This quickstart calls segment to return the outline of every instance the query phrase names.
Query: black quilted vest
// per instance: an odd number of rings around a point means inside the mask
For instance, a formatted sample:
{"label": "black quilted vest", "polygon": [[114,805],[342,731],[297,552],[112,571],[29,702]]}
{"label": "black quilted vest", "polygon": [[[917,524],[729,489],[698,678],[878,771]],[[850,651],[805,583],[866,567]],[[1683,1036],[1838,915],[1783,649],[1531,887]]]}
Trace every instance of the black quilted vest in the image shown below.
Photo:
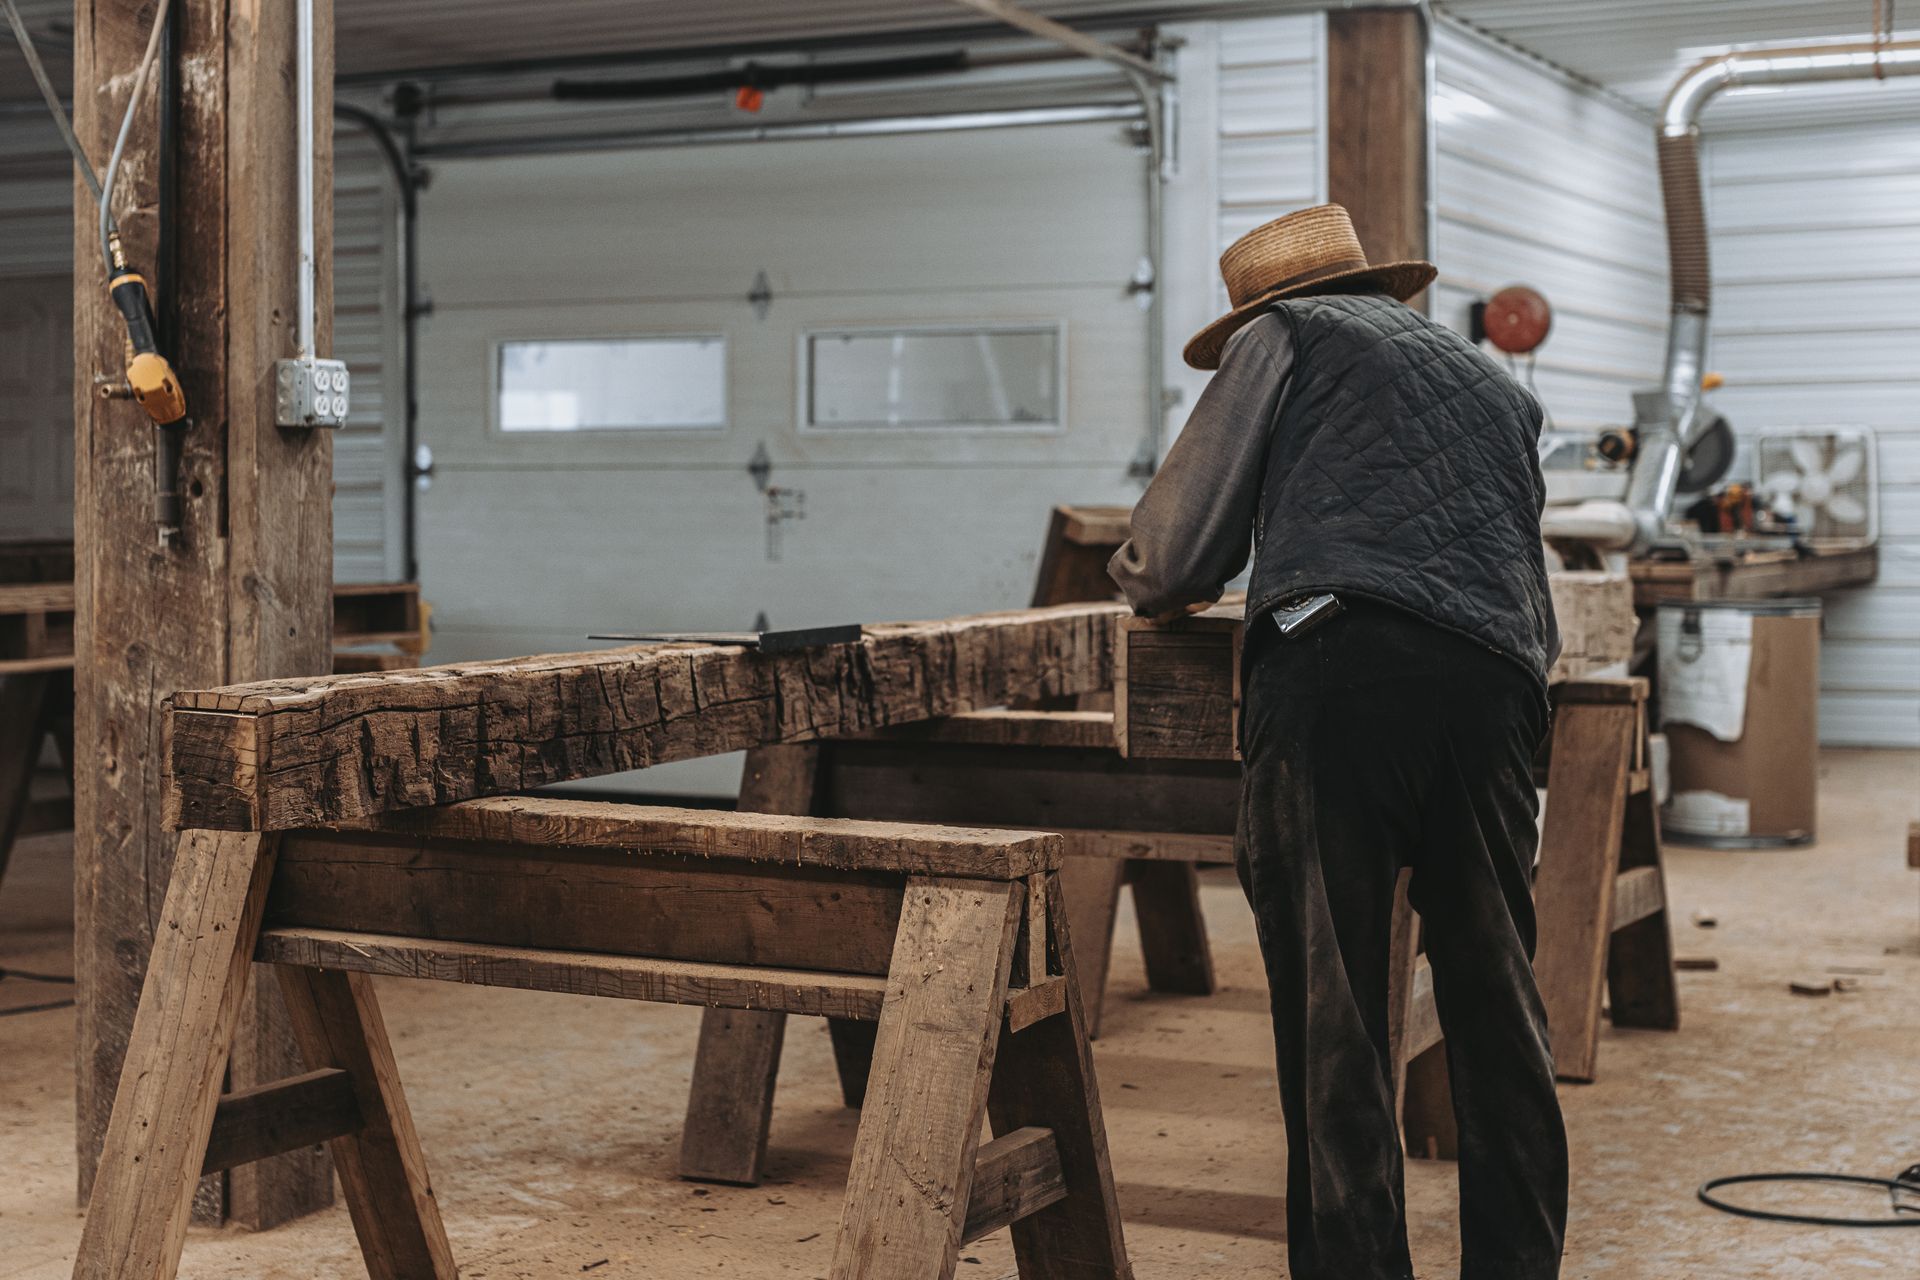
{"label": "black quilted vest", "polygon": [[1273,308],[1291,327],[1295,353],[1290,381],[1270,440],[1247,613],[1253,619],[1295,596],[1324,591],[1379,600],[1471,638],[1519,663],[1543,683],[1558,649],[1538,519],[1545,496],[1536,454],[1542,411],[1529,393],[1466,338],[1381,295],[1332,295],[1280,301]]}

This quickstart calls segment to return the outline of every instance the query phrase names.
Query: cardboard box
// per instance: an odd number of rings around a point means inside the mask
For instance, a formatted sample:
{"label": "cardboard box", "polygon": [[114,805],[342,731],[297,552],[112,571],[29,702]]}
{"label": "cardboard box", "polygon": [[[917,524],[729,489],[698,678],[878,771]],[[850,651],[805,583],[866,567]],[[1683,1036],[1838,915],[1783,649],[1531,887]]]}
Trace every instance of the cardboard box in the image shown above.
{"label": "cardboard box", "polygon": [[[1667,834],[1677,839],[1726,847],[1757,847],[1808,843],[1816,833],[1820,608],[1818,600],[1662,604],[1661,723],[1669,742],[1672,793],[1662,821]],[[1741,644],[1740,633],[1749,623],[1744,683],[1734,695],[1745,694],[1737,737],[1709,727],[1728,708],[1704,706],[1711,696],[1697,697],[1673,678],[1680,656],[1668,650],[1676,619],[1683,625],[1690,613],[1705,646]]]}

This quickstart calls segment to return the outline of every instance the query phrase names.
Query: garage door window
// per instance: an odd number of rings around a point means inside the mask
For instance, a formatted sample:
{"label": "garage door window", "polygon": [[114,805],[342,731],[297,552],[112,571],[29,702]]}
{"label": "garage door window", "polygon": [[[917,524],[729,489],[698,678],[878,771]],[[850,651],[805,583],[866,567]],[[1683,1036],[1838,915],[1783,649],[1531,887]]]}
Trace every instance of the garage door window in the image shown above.
{"label": "garage door window", "polygon": [[1059,325],[813,331],[804,338],[803,425],[810,429],[1057,429],[1062,421],[1062,333]]}
{"label": "garage door window", "polygon": [[505,432],[552,432],[715,429],[726,427],[726,339],[719,335],[661,336],[511,341],[497,344],[496,412],[499,429]]}

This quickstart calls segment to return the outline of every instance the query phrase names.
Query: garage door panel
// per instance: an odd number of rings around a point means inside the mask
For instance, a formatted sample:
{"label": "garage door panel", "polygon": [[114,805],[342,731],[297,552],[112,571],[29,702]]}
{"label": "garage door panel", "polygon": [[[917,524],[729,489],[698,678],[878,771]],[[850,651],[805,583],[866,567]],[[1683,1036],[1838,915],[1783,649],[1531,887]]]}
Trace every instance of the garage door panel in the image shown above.
{"label": "garage door panel", "polygon": [[[776,295],[874,289],[930,291],[969,287],[984,278],[1040,283],[1125,283],[1145,242],[1139,158],[1123,127],[1107,124],[943,134],[440,162],[421,204],[431,232],[422,245],[423,268],[441,307],[561,297],[577,300],[743,298],[763,267]],[[849,228],[879,228],[880,234],[849,234]]]}

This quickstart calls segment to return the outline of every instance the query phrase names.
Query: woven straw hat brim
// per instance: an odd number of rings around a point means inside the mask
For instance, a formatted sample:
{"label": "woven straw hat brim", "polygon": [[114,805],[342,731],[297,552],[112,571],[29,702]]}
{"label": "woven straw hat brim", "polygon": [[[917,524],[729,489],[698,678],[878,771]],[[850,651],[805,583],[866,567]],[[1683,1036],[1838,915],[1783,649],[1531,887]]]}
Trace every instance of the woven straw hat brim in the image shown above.
{"label": "woven straw hat brim", "polygon": [[1301,285],[1273,290],[1255,297],[1204,328],[1189,341],[1182,352],[1186,363],[1197,370],[1216,370],[1228,339],[1272,303],[1285,298],[1355,291],[1355,286],[1374,287],[1403,302],[1427,288],[1437,276],[1437,267],[1423,261],[1405,261],[1351,270]]}

